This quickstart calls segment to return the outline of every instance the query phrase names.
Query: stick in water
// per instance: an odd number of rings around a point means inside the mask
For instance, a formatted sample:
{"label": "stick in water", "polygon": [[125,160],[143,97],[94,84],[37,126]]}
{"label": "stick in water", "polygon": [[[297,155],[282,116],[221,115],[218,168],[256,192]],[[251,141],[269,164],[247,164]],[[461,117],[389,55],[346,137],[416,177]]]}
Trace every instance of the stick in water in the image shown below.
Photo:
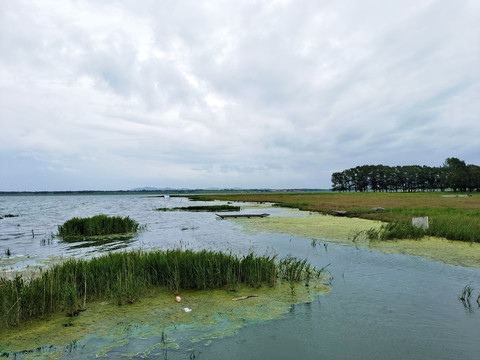
{"label": "stick in water", "polygon": [[249,296],[244,296],[231,299],[234,301],[247,299],[253,297],[258,297],[258,295],[247,295]]}

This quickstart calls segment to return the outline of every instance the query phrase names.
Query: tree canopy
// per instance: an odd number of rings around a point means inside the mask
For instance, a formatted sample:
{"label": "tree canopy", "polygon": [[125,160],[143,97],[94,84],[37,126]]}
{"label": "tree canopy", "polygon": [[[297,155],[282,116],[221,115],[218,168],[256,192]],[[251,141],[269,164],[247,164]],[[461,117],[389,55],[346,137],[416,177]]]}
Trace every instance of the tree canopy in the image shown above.
{"label": "tree canopy", "polygon": [[338,172],[334,172],[331,179],[333,191],[365,191],[396,192],[400,191],[404,192],[448,190],[464,192],[480,191],[480,167],[476,165],[468,165],[462,160],[453,157],[446,159],[443,165],[439,167],[434,167],[414,165],[400,166],[370,165],[364,165]]}

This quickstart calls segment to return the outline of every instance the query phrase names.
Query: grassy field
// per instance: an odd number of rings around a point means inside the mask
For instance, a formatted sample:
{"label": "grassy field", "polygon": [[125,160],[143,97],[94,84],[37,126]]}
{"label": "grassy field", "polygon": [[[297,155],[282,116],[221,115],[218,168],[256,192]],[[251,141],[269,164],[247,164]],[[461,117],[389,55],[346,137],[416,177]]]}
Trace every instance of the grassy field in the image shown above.
{"label": "grassy field", "polygon": [[[425,192],[421,193],[302,193],[234,194],[194,195],[192,199],[199,200],[249,201],[260,202],[273,202],[285,207],[297,208],[301,210],[332,214],[332,210],[349,212],[356,217],[387,222],[382,233],[372,233],[371,236],[384,240],[399,238],[418,238],[424,235],[443,237],[448,239],[480,243],[480,194],[475,194],[468,196],[461,194],[433,192]],[[411,217],[428,216],[430,225],[428,231],[420,232],[411,226]],[[368,212],[373,208],[384,208],[386,212]]]}

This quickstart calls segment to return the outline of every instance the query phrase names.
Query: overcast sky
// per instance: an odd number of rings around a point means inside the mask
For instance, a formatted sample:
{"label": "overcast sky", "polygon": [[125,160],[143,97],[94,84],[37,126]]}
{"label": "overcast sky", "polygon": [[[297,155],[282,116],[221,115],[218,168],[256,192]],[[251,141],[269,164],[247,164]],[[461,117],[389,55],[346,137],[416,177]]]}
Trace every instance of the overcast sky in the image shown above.
{"label": "overcast sky", "polygon": [[480,164],[480,0],[394,0],[202,1],[195,0],[149,1],[48,0],[36,1],[4,0],[0,1],[0,190],[115,190],[147,186],[202,188],[330,188],[332,172],[366,164],[441,166],[447,157],[457,157],[469,164]]}

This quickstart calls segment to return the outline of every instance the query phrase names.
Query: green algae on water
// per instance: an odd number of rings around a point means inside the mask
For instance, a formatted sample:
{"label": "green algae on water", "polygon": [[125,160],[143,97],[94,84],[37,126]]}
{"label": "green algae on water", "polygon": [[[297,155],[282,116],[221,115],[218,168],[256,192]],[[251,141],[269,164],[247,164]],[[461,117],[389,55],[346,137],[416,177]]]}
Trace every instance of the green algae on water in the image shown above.
{"label": "green algae on water", "polygon": [[[84,308],[87,302],[103,299],[115,299],[118,305],[134,302],[149,289],[157,287],[166,287],[171,291],[191,289],[217,289],[227,286],[231,288],[244,284],[254,287],[265,285],[275,286],[279,277],[287,275],[283,273],[288,267],[278,265],[275,260],[275,256],[256,256],[252,253],[241,257],[226,253],[202,250],[197,252],[190,250],[175,249],[173,250],[114,252],[87,260],[72,258],[54,266],[29,280],[17,275],[12,279],[0,278],[0,323],[7,327],[16,326],[35,317],[45,317],[55,312],[65,311],[71,316],[76,314]],[[302,264],[296,259],[289,259],[286,265]],[[305,269],[312,270],[309,264]]]}
{"label": "green algae on water", "polygon": [[350,242],[353,234],[359,231],[365,231],[369,229],[381,226],[381,222],[356,218],[338,217],[328,215],[316,214],[311,214],[307,216],[282,216],[270,217],[262,219],[249,219],[248,221],[243,219],[237,219],[236,221],[245,225],[244,230],[247,232],[253,232],[263,231],[277,233],[285,233],[295,236],[313,239],[328,239],[329,241]]}
{"label": "green algae on water", "polygon": [[[288,304],[307,301],[322,291],[328,291],[328,287],[321,282],[326,278],[321,270],[314,269],[304,260],[288,257],[277,263],[274,256],[257,257],[252,252],[241,258],[219,252],[182,250],[178,249],[166,251],[111,253],[86,261],[71,258],[43,272],[41,276],[28,281],[19,276],[11,280],[0,278],[0,289],[3,323],[11,329],[0,329],[0,336],[4,341],[0,346],[0,351],[8,352],[28,349],[42,352],[53,353],[73,342],[88,342],[90,334],[95,334],[102,348],[121,339],[131,337],[142,338],[160,335],[160,330],[175,331],[177,326],[186,325],[195,330],[200,326],[201,336],[208,338],[232,334],[247,321],[266,320],[277,317],[288,310]],[[257,296],[240,301],[232,301],[233,298],[252,295],[252,291]],[[174,302],[174,295],[180,293],[183,299],[180,304]],[[98,350],[97,356],[102,356],[113,349]],[[49,345],[39,349],[38,344]],[[219,324],[227,324],[219,329]],[[303,280],[306,286],[300,285]]]}
{"label": "green algae on water", "polygon": [[[187,333],[193,333],[188,337],[192,347],[217,338],[235,335],[238,329],[251,322],[261,322],[283,317],[293,303],[310,302],[315,297],[329,292],[330,286],[324,284],[325,278],[312,281],[308,287],[297,282],[294,296],[288,282],[280,283],[273,287],[263,287],[255,289],[248,287],[237,287],[236,291],[224,290],[190,290],[181,292],[181,303],[175,302],[174,294],[165,289],[151,291],[150,295],[131,305],[119,306],[111,302],[95,302],[88,304],[87,309],[76,317],[68,318],[59,312],[47,319],[35,319],[8,330],[0,330],[1,343],[0,352],[8,353],[28,349],[37,349],[39,344],[50,345],[43,350],[47,358],[55,358],[56,354],[73,342],[79,346],[93,339],[100,344],[96,355],[100,357],[107,356],[109,351],[122,347],[126,342],[121,340],[133,337],[142,339],[168,334],[168,346],[171,350],[179,347],[173,334],[180,329]],[[259,296],[239,301],[231,301],[234,297],[254,294]],[[142,351],[148,351],[149,346]]]}
{"label": "green algae on water", "polygon": [[287,216],[271,217],[259,220],[255,219],[234,219],[238,223],[244,225],[244,231],[249,232],[265,231],[275,233],[283,233],[310,239],[319,239],[351,245],[353,244],[367,246],[371,249],[385,253],[398,253],[415,256],[421,256],[448,264],[480,268],[480,244],[448,240],[443,238],[428,236],[418,240],[402,239],[391,241],[370,241],[364,236],[357,236],[371,229],[379,230],[383,222],[357,218],[340,217],[317,214],[311,214],[307,216]]}

